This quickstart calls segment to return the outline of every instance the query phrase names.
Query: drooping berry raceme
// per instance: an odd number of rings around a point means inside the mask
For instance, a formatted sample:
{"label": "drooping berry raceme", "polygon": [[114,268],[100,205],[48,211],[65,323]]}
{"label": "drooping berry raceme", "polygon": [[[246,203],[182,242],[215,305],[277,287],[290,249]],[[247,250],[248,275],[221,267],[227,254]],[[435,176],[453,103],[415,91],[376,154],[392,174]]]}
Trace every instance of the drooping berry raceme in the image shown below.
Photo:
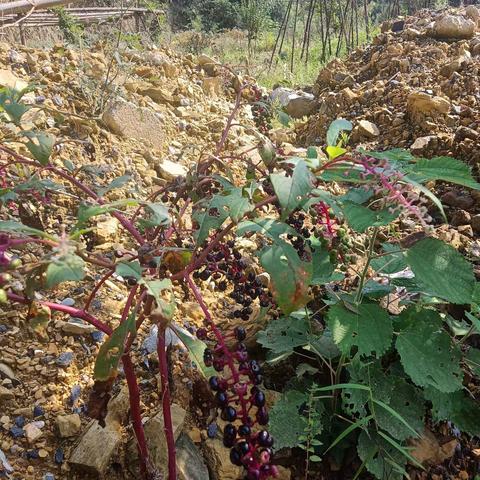
{"label": "drooping berry raceme", "polygon": [[373,188],[376,195],[383,199],[383,206],[388,208],[391,213],[398,211],[405,215],[414,215],[425,229],[431,228],[430,224],[431,218],[428,214],[427,209],[423,204],[424,200],[415,190],[413,186],[404,179],[404,175],[396,169],[385,159],[379,159],[361,154],[356,154],[353,158],[354,162],[364,170],[360,174],[361,178],[367,181],[365,188]]}
{"label": "drooping berry raceme", "polygon": [[[262,368],[257,361],[249,359],[247,348],[244,342],[247,336],[245,328],[240,326],[223,335],[212,321],[210,314],[198,293],[193,290],[206,316],[206,327],[197,329],[197,337],[208,344],[203,355],[205,366],[213,366],[217,373],[209,379],[209,386],[214,393],[215,403],[220,412],[220,417],[227,423],[223,431],[223,445],[230,450],[230,458],[233,464],[246,468],[246,479],[263,480],[278,475],[278,470],[271,463],[273,439],[265,428],[268,423],[265,394],[260,387],[263,382]],[[244,318],[242,311],[254,301],[261,303],[269,298],[261,283],[256,281],[256,277],[250,278],[245,272],[245,266],[241,265],[242,257],[234,247],[232,242],[214,251],[206,267],[194,276],[202,280],[214,279],[218,285],[231,280],[234,285],[234,300],[242,305],[240,318]],[[217,264],[226,265],[217,269]],[[237,288],[241,284],[241,293]],[[221,275],[214,276],[215,272]]]}

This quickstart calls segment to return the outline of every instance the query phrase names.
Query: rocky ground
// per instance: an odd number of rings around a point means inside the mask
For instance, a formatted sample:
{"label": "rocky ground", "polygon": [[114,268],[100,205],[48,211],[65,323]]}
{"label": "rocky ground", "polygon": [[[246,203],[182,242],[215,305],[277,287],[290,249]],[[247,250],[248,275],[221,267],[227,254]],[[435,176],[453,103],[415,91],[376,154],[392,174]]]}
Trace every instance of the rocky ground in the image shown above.
{"label": "rocky ground", "polygon": [[[69,49],[61,44],[47,51],[0,44],[0,85],[23,87],[33,83],[35,89],[25,98],[43,109],[28,117],[29,123],[60,138],[53,161],[59,165],[70,163],[103,184],[120,175],[133,175],[134,181],[122,189],[122,195],[145,197],[152,189],[186,173],[204,152],[212,152],[234,104],[236,94],[230,73],[205,56],[180,56],[166,49],[111,53],[105,44],[88,50]],[[440,27],[445,14],[426,13],[387,24],[372,45],[355,52],[344,61],[335,60],[321,72],[313,89],[314,98],[301,94],[289,111],[295,118],[313,112],[312,116],[297,128],[298,144],[323,144],[328,123],[340,116],[354,121],[353,144],[411,148],[414,153],[427,156],[453,154],[475,165],[480,161],[480,37],[477,26],[480,15],[469,7],[446,33]],[[128,421],[127,391],[117,386],[104,429],[88,419],[84,409],[93,383],[92,367],[104,335],[90,327],[57,314],[42,338],[27,329],[24,309],[12,307],[0,310],[0,470],[11,470],[10,478],[36,480],[106,478],[117,480],[136,478],[135,447]],[[240,471],[228,461],[228,452],[219,439],[207,439],[205,429],[210,395],[184,350],[177,345],[171,353],[175,382],[173,411],[181,478],[185,480],[238,480]],[[142,388],[142,412],[156,465],[165,468],[165,448],[156,374],[155,333],[147,328],[141,331],[133,349]],[[452,224],[438,229],[438,234],[480,264],[480,198],[467,190],[438,188]],[[108,280],[92,307],[95,314],[108,323],[119,318],[127,290]],[[59,198],[58,223],[48,223],[41,206],[33,202],[24,205],[20,213],[24,224],[54,229],[64,222],[73,221],[69,198]],[[91,239],[96,250],[109,252],[121,244],[121,231],[116,219],[99,217]],[[257,140],[248,128],[253,125],[249,106],[241,109],[238,124],[229,137],[226,150],[231,153],[250,150]],[[76,306],[82,305],[96,279],[91,275],[81,287],[56,289],[54,300]],[[196,304],[186,301],[179,306],[177,319],[185,327],[201,325],[202,317]],[[277,129],[270,136],[288,153],[305,151],[292,145],[292,130]],[[225,302],[207,291],[207,300],[214,311],[228,307]],[[0,124],[0,142],[10,139],[12,131]],[[437,455],[444,445],[432,446],[433,439],[427,446]],[[281,469],[282,480],[292,477],[289,468]],[[256,245],[246,239],[242,249],[256,249]],[[446,445],[443,461],[453,455]],[[251,329],[261,329],[261,322],[249,325]],[[116,200],[117,191],[110,193],[110,200]]]}
{"label": "rocky ground", "polygon": [[353,134],[353,140],[382,148],[408,148],[418,156],[454,155],[477,167],[480,160],[480,47],[479,10],[474,5],[461,10],[432,12],[422,11],[413,17],[400,18],[382,25],[382,31],[370,45],[358,49],[345,59],[334,59],[319,74],[313,89],[317,111],[299,131],[300,139],[307,144],[322,143],[329,123],[339,116],[358,122]]}

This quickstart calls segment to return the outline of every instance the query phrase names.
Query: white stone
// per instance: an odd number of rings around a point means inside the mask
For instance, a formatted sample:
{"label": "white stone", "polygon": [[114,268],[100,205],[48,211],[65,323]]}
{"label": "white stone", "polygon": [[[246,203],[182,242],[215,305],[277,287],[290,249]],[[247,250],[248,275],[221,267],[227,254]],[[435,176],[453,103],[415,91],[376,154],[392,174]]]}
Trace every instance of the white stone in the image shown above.
{"label": "white stone", "polygon": [[159,176],[164,179],[168,181],[173,180],[178,177],[185,177],[188,171],[186,167],[178,163],[173,162],[169,160],[165,159],[155,167]]}

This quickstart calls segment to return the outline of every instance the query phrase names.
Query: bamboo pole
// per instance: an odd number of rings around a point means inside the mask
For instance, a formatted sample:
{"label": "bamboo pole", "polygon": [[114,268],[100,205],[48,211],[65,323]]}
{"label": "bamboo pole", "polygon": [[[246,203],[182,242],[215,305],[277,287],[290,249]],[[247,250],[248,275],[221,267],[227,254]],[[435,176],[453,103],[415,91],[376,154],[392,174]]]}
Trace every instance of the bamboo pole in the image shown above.
{"label": "bamboo pole", "polygon": [[76,2],[77,0],[17,0],[8,3],[0,4],[0,15],[4,14],[13,14],[20,13],[28,11],[32,9],[32,7],[36,9],[44,9],[60,5],[63,5]]}

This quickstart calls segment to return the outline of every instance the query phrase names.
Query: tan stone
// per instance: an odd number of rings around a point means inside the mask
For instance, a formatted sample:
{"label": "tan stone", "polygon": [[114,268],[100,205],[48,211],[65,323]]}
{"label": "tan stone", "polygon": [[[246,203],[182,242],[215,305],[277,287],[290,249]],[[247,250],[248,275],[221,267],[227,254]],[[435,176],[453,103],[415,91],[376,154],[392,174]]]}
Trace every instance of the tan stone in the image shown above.
{"label": "tan stone", "polygon": [[56,424],[59,434],[61,438],[66,438],[74,436],[78,433],[81,427],[81,420],[79,414],[72,414],[68,415],[58,416],[56,419]]}
{"label": "tan stone", "polygon": [[372,122],[365,120],[360,120],[356,128],[356,131],[359,136],[371,139],[376,137],[379,136],[380,132],[377,126]]}
{"label": "tan stone", "polygon": [[429,95],[428,93],[422,92],[413,92],[408,96],[407,103],[407,108],[412,115],[421,114],[433,116],[446,115],[450,110],[450,101],[442,97]]}
{"label": "tan stone", "polygon": [[457,15],[452,15],[448,14],[435,21],[432,30],[432,36],[436,38],[449,39],[465,39],[472,38],[475,32],[476,23],[470,19]]}

